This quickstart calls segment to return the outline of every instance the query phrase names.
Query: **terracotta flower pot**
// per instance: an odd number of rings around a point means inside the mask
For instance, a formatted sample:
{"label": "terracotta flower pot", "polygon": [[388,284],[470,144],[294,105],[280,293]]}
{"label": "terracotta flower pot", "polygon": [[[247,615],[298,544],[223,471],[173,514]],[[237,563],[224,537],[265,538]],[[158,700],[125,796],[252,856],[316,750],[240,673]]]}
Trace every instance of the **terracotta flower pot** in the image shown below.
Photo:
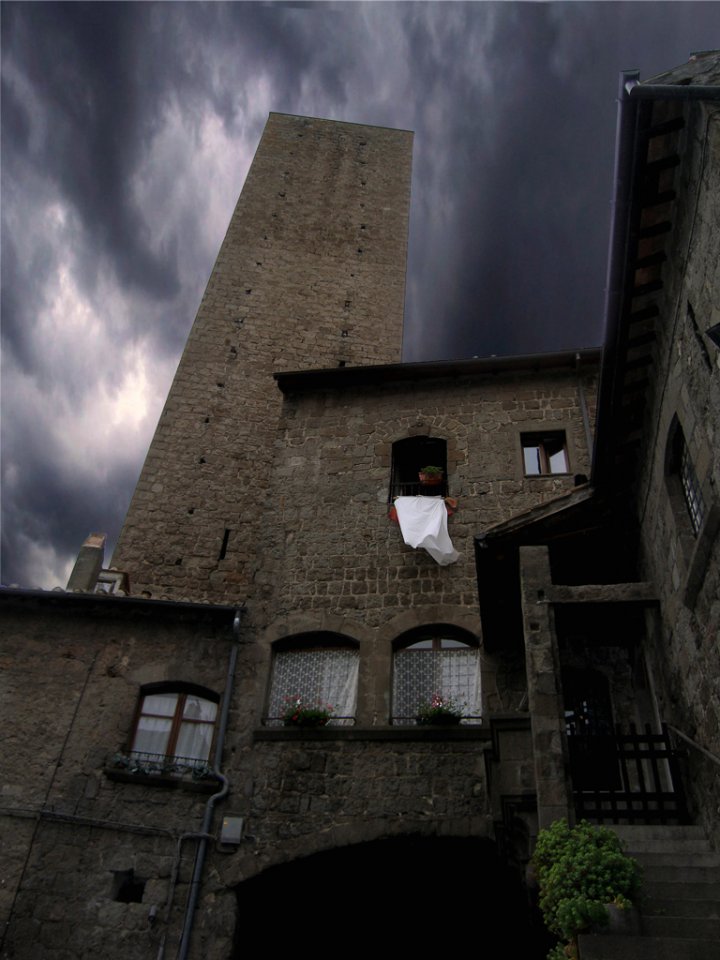
{"label": "terracotta flower pot", "polygon": [[422,472],[419,472],[419,477],[420,483],[429,486],[438,486],[442,484],[443,480],[443,474],[430,474]]}

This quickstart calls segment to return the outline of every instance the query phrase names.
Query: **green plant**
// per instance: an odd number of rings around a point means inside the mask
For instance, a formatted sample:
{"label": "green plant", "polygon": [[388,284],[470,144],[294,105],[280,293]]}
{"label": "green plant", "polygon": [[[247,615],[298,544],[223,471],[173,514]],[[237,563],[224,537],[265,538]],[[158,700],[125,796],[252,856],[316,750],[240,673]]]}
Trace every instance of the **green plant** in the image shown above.
{"label": "green plant", "polygon": [[428,476],[435,477],[442,476],[444,472],[443,468],[436,466],[432,465],[428,465],[420,468],[418,473],[424,474]]}
{"label": "green plant", "polygon": [[574,956],[577,935],[594,924],[606,925],[610,919],[605,904],[612,903],[622,908],[630,906],[639,889],[641,876],[638,863],[623,853],[618,836],[609,829],[594,826],[584,820],[571,829],[566,820],[558,820],[548,828],[540,831],[533,859],[540,890],[540,906],[547,928],[568,943],[567,947],[558,946],[548,955],[548,960]]}
{"label": "green plant", "polygon": [[332,705],[324,705],[319,702],[313,703],[303,702],[301,695],[296,695],[284,698],[285,708],[282,719],[285,726],[299,726],[312,727],[325,726],[331,718],[334,709]]}
{"label": "green plant", "polygon": [[459,723],[462,716],[462,707],[458,705],[454,699],[435,693],[429,702],[421,702],[418,707],[417,718],[418,725],[426,725],[449,723]]}

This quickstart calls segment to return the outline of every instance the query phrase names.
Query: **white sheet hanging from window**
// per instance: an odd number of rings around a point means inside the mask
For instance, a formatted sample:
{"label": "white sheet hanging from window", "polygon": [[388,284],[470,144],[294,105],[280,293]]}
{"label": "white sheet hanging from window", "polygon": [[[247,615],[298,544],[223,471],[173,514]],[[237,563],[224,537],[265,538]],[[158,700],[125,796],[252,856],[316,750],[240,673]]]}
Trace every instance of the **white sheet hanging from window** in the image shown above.
{"label": "white sheet hanging from window", "polygon": [[448,565],[457,561],[460,555],[454,548],[449,536],[447,526],[447,509],[442,497],[418,496],[409,497],[397,497],[394,502],[400,527],[405,543],[412,547],[425,549],[439,565]]}

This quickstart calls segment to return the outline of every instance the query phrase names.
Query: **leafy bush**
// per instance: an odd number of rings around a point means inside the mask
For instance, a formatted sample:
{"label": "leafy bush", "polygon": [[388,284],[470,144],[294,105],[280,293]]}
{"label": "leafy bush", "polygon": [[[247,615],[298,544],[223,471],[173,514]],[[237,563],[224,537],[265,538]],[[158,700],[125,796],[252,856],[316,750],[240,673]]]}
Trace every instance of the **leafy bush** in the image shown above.
{"label": "leafy bush", "polygon": [[[540,905],[547,928],[567,942],[573,942],[579,933],[594,924],[605,925],[610,920],[605,904],[613,903],[621,907],[629,907],[640,887],[640,868],[634,860],[623,853],[618,835],[608,829],[594,826],[584,820],[571,829],[566,820],[559,820],[539,833],[533,860],[540,889]],[[554,957],[560,957],[562,948],[556,947]]]}

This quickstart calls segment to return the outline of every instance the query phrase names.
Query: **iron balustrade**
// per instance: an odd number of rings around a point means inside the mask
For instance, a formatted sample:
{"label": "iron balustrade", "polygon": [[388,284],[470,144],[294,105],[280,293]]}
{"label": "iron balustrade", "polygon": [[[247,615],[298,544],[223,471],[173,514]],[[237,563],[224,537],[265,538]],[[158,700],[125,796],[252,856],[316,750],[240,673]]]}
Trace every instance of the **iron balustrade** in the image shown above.
{"label": "iron balustrade", "polygon": [[354,716],[333,715],[324,723],[286,723],[285,716],[266,716],[261,719],[262,726],[310,729],[321,729],[325,727],[354,726],[356,721]]}
{"label": "iron balustrade", "polygon": [[180,756],[171,756],[141,751],[131,751],[127,753],[116,754],[111,761],[112,766],[118,769],[123,769],[130,773],[150,775],[180,776],[190,774],[195,778],[201,778],[210,775],[212,771],[208,759]]}
{"label": "iron balustrade", "polygon": [[391,718],[391,725],[448,727],[459,726],[482,725],[482,717],[479,715],[463,715],[457,722],[453,721],[438,720],[432,723],[429,721],[419,721],[417,713],[410,715],[396,715]]}
{"label": "iron balustrade", "polygon": [[444,478],[442,483],[434,485],[426,484],[417,481],[413,482],[398,482],[393,483],[390,493],[390,503],[398,496],[415,496],[417,495],[439,497],[444,497],[448,495],[448,490],[447,483]]}

